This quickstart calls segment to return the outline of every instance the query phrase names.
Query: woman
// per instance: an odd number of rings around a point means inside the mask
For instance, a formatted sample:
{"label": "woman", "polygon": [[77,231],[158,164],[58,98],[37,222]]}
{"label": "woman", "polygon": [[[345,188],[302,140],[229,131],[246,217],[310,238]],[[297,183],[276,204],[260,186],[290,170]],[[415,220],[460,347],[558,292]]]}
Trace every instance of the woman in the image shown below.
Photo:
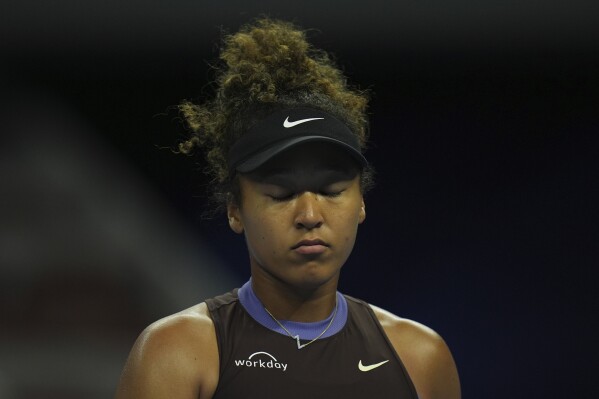
{"label": "woman", "polygon": [[226,210],[231,230],[246,237],[252,278],[244,286],[152,324],[139,337],[132,350],[122,376],[117,398],[249,398],[258,397],[311,398],[388,398],[453,399],[461,396],[455,363],[444,341],[431,329],[337,292],[339,273],[352,250],[358,227],[366,218],[363,194],[371,184],[371,168],[362,153],[367,140],[366,95],[348,87],[344,77],[323,52],[315,50],[306,41],[304,32],[287,23],[262,19],[226,39],[220,56],[226,65],[218,72],[216,98],[200,106],[186,101],[180,107],[193,134],[180,148],[188,154],[197,146],[204,148],[215,183],[215,195]]}

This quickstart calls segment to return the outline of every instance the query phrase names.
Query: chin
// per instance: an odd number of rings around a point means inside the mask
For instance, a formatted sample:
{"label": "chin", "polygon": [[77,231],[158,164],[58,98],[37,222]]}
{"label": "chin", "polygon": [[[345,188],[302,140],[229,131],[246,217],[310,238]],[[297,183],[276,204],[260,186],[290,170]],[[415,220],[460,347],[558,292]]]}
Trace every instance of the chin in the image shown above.
{"label": "chin", "polygon": [[320,266],[311,268],[313,267],[302,268],[303,270],[292,278],[293,282],[289,281],[292,285],[302,290],[313,291],[330,283],[336,284],[339,277],[339,270],[338,268],[333,271],[329,271]]}

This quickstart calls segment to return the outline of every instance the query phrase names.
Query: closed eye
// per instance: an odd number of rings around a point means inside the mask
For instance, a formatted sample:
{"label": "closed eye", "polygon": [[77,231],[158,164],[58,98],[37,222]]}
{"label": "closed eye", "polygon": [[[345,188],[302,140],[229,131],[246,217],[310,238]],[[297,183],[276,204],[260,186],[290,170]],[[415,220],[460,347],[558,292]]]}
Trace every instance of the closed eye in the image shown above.
{"label": "closed eye", "polygon": [[[290,193],[286,194],[278,194],[276,195],[270,194],[267,196],[273,200],[273,201],[277,202],[281,202],[288,201],[296,197],[296,193]],[[335,198],[341,196],[342,194],[345,190],[342,190],[338,191],[322,191],[318,193],[319,195],[324,196],[330,198]]]}
{"label": "closed eye", "polygon": [[338,197],[346,190],[341,190],[339,191],[324,191],[320,193],[321,195],[332,198]]}
{"label": "closed eye", "polygon": [[335,198],[340,196],[348,187],[348,183],[344,181],[337,181],[322,187],[319,192],[319,194],[330,198]]}
{"label": "closed eye", "polygon": [[266,195],[270,198],[276,202],[281,202],[290,200],[296,196],[296,193],[292,190],[287,189],[282,187],[275,187],[268,190],[267,189]]}
{"label": "closed eye", "polygon": [[281,185],[267,184],[266,183],[264,193],[267,197],[276,202],[282,202],[289,201],[297,197],[301,192],[311,192],[322,197],[335,198],[340,197],[346,190],[348,186],[346,181],[342,181],[315,188],[317,187],[310,188],[308,187],[302,188],[298,191],[296,188],[286,187]]}
{"label": "closed eye", "polygon": [[282,202],[290,200],[296,195],[292,193],[291,194],[279,195],[268,195],[268,197],[269,197],[276,202]]}

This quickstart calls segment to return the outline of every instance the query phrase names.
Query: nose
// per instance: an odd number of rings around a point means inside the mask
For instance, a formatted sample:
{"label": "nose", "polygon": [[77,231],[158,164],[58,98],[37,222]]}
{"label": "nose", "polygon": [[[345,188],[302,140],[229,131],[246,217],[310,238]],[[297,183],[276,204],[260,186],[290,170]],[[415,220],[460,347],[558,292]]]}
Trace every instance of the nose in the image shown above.
{"label": "nose", "polygon": [[296,201],[295,218],[294,223],[297,229],[309,229],[309,230],[320,227],[323,224],[324,220],[320,203],[320,199],[316,193],[309,192],[305,192],[297,197]]}

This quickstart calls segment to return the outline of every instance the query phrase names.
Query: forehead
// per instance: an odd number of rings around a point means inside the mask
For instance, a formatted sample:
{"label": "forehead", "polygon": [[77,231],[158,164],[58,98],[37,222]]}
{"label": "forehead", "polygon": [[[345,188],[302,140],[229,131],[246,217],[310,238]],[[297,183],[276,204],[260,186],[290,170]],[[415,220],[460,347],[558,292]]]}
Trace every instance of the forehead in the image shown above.
{"label": "forehead", "polygon": [[305,179],[307,177],[319,177],[319,179],[328,177],[339,180],[349,180],[355,177],[358,173],[360,169],[356,161],[344,150],[335,145],[328,143],[313,142],[298,145],[278,155],[248,175],[252,180],[263,181],[269,181],[289,178],[294,180],[301,176]]}

